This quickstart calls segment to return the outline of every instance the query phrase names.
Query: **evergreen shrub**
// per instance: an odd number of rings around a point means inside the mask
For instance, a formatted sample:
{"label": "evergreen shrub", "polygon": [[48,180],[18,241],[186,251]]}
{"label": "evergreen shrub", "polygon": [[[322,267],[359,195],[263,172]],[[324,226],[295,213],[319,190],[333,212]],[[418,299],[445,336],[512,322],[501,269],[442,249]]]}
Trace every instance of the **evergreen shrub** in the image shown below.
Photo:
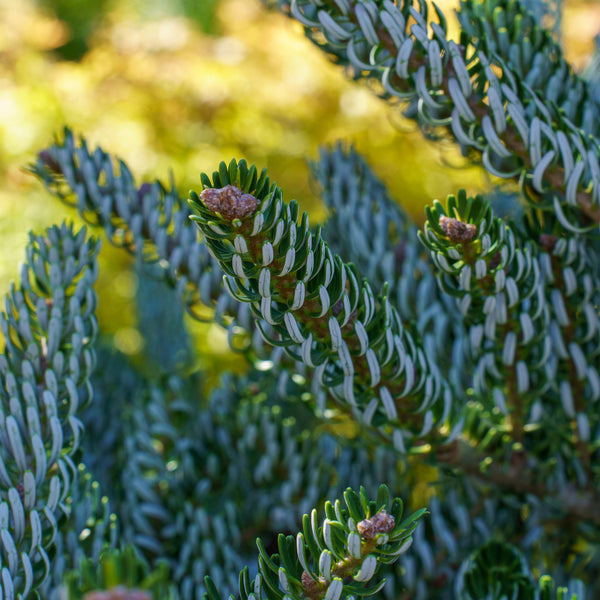
{"label": "evergreen shrub", "polygon": [[[125,164],[67,131],[31,167],[51,193],[73,207],[111,242],[136,256],[140,280],[138,307],[150,368],[141,372],[99,339],[95,317],[98,240],[66,223],[30,237],[18,283],[10,288],[0,320],[6,346],[0,361],[0,596],[4,599],[220,599],[231,593],[242,600],[439,599],[591,599],[600,597],[600,281],[598,231],[600,216],[600,99],[593,84],[577,75],[564,59],[555,31],[547,30],[516,0],[463,0],[459,13],[460,40],[449,39],[445,15],[422,0],[281,0],[271,2],[303,25],[308,37],[336,61],[417,122],[427,136],[453,138],[465,155],[495,175],[518,182],[518,193],[470,197],[463,191],[431,204],[420,232],[353,148],[341,145],[323,151],[311,171],[328,211],[327,221],[315,227],[264,171],[235,158],[203,176],[187,201],[173,185],[136,181]],[[182,307],[198,319],[207,314],[227,330],[231,345],[249,365],[244,375],[227,374],[208,392],[184,327]]]}

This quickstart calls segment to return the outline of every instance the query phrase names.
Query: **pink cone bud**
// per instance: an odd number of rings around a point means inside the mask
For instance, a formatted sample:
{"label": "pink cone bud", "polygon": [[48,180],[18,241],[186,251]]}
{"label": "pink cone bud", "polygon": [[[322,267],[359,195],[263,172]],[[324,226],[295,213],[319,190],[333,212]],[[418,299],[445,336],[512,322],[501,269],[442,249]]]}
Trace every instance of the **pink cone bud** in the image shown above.
{"label": "pink cone bud", "polygon": [[212,211],[218,213],[224,218],[230,221],[236,219],[241,219],[255,212],[259,202],[255,197],[250,194],[244,193],[238,188],[232,185],[228,185],[220,189],[214,188],[208,188],[202,191],[200,197],[207,208]]}
{"label": "pink cone bud", "polygon": [[459,243],[469,242],[477,236],[478,230],[476,224],[465,223],[457,219],[444,216],[441,216],[439,220],[439,225],[452,242]]}
{"label": "pink cone bud", "polygon": [[365,539],[369,540],[375,538],[377,534],[390,532],[395,527],[395,522],[394,517],[385,511],[381,511],[369,519],[364,519],[357,524],[357,529],[360,536]]}

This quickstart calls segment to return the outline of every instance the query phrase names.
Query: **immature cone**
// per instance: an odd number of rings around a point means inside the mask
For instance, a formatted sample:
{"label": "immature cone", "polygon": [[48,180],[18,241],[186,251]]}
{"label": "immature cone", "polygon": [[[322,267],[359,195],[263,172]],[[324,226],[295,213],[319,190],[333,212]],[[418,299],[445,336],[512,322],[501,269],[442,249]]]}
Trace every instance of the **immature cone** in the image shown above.
{"label": "immature cone", "polygon": [[150,595],[146,592],[139,590],[130,590],[120,586],[107,591],[93,591],[89,592],[84,596],[83,600],[152,600]]}
{"label": "immature cone", "polygon": [[555,246],[558,239],[555,235],[548,234],[542,233],[539,237],[539,242],[542,247],[548,252],[552,252]]}
{"label": "immature cone", "polygon": [[45,166],[50,170],[56,173],[61,173],[62,171],[59,163],[55,160],[50,151],[46,150],[42,150],[38,155],[38,157]]}
{"label": "immature cone", "polygon": [[208,209],[219,214],[224,218],[230,221],[243,218],[254,213],[259,203],[257,199],[250,194],[244,193],[238,188],[232,185],[228,185],[222,188],[207,188],[201,192],[200,197]]}
{"label": "immature cone", "polygon": [[305,591],[309,594],[311,594],[318,588],[318,584],[307,571],[303,571],[301,578],[301,582]]}
{"label": "immature cone", "polygon": [[477,236],[477,225],[470,223],[465,223],[455,218],[445,216],[441,216],[439,220],[439,225],[452,242],[459,243],[469,242]]}
{"label": "immature cone", "polygon": [[375,538],[377,534],[390,532],[395,527],[395,522],[394,517],[385,511],[381,511],[369,519],[364,519],[357,524],[357,529],[360,536],[365,539],[368,540]]}

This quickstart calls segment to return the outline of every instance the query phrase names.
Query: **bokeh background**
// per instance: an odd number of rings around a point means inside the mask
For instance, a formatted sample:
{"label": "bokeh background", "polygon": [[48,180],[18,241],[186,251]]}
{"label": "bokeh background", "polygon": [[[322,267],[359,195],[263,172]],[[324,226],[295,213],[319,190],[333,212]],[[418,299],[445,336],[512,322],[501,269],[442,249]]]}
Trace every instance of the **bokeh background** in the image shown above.
{"label": "bokeh background", "polygon": [[[236,157],[269,169],[270,176],[282,187],[288,199],[295,197],[315,222],[326,217],[309,178],[309,161],[316,159],[319,147],[341,140],[356,145],[415,221],[422,221],[423,204],[464,187],[472,194],[498,185],[479,169],[465,164],[451,142],[429,142],[395,109],[373,96],[367,88],[346,80],[343,73],[305,39],[298,24],[266,8],[256,0],[0,0],[0,291],[8,290],[9,281],[17,276],[29,230],[39,231],[66,218],[79,222],[74,212],[56,202],[24,168],[66,125],[87,138],[91,146],[99,145],[126,160],[139,181],[174,178],[182,195],[199,184],[199,172],[214,170],[220,161]],[[128,257],[105,243],[101,256],[101,276],[97,287],[100,297],[99,321],[103,332],[112,337],[117,348],[135,358],[142,356],[143,341],[136,327],[135,309],[136,277]],[[600,3],[595,0],[563,0],[563,42],[567,55],[578,70],[584,68],[593,48],[595,35],[600,33]],[[195,344],[200,347],[207,369],[230,367],[233,363],[223,332],[217,326],[190,324]],[[455,2],[444,0],[438,2],[448,14]]]}

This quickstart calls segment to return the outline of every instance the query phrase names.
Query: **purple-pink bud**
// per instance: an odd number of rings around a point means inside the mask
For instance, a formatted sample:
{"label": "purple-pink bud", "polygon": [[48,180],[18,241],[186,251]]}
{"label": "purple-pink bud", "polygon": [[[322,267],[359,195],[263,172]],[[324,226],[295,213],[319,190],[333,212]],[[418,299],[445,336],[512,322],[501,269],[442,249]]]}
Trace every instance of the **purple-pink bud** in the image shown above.
{"label": "purple-pink bud", "polygon": [[439,220],[439,225],[452,242],[459,243],[469,242],[477,236],[478,230],[477,226],[475,224],[463,222],[455,218],[445,216],[441,216]]}
{"label": "purple-pink bud", "polygon": [[372,518],[360,521],[357,525],[358,532],[361,537],[368,540],[375,538],[377,534],[390,532],[395,527],[395,522],[394,517],[385,511],[377,512]]}
{"label": "purple-pink bud", "polygon": [[248,193],[244,193],[238,188],[232,185],[228,185],[220,189],[214,188],[207,188],[201,192],[200,197],[207,208],[212,211],[219,214],[225,219],[232,221],[235,219],[241,219],[255,212],[259,202],[255,197]]}

